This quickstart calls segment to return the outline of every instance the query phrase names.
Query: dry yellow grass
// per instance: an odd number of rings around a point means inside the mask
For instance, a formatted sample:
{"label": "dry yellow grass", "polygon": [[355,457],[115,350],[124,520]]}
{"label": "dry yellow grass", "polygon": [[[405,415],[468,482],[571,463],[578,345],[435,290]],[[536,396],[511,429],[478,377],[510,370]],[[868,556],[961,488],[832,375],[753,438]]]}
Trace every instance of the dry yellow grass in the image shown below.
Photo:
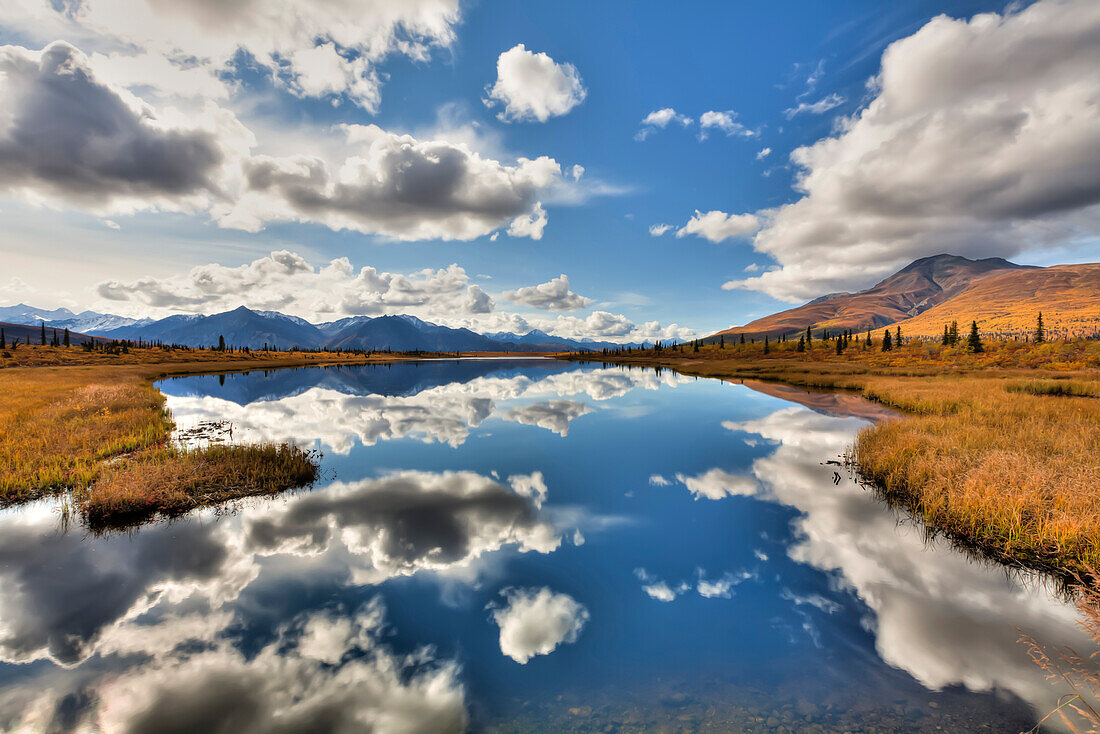
{"label": "dry yellow grass", "polygon": [[854,448],[860,473],[892,498],[923,518],[929,526],[976,545],[997,556],[1031,564],[1048,565],[1079,571],[1100,564],[1100,403],[1093,397],[1056,397],[1008,391],[1011,383],[989,377],[935,377],[918,381],[877,377],[870,379],[864,390],[868,396],[911,413],[903,419],[884,423],[862,431]]}
{"label": "dry yellow grass", "polygon": [[196,504],[299,485],[314,475],[315,463],[305,452],[293,447],[222,447],[199,452],[183,452],[166,446],[172,423],[164,408],[164,398],[151,382],[164,375],[300,366],[306,364],[363,363],[384,358],[320,353],[273,353],[269,355],[150,349],[134,349],[128,354],[110,355],[74,348],[21,346],[6,363],[22,360],[22,364],[67,366],[4,366],[0,375],[0,503],[19,502],[71,490],[80,509],[101,518],[113,512],[134,514],[177,511]]}
{"label": "dry yellow grass", "polygon": [[313,482],[317,475],[317,465],[312,454],[293,445],[216,445],[201,451],[166,449],[145,452],[112,465],[103,471],[99,479],[80,497],[79,509],[92,526],[116,524],[157,514],[176,515],[199,506],[219,503],[229,499],[260,494],[271,494]]}
{"label": "dry yellow grass", "polygon": [[862,431],[853,449],[860,471],[891,500],[903,504],[935,529],[1002,559],[1072,571],[1100,566],[1100,399],[1100,342],[1080,340],[1037,345],[1014,342],[987,344],[987,352],[976,354],[936,344],[912,343],[891,352],[851,347],[841,356],[821,345],[806,354],[792,353],[789,342],[763,356],[761,344],[733,348],[653,352],[600,356],[603,361],[656,365],[699,376],[772,379],[809,387],[853,389],[906,415]]}

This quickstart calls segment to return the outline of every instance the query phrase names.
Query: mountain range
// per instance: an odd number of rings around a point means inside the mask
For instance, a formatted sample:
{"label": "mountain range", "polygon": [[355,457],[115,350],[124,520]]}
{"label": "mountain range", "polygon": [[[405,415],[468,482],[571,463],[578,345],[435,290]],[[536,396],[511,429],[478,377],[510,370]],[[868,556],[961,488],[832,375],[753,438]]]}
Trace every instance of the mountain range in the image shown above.
{"label": "mountain range", "polygon": [[457,351],[540,352],[575,350],[595,350],[620,346],[610,342],[560,338],[535,329],[521,335],[505,332],[481,334],[465,328],[451,328],[427,322],[410,315],[358,316],[318,324],[274,311],[258,311],[242,306],[233,310],[210,315],[175,315],[160,319],[133,319],[90,311],[75,313],[65,308],[50,310],[19,304],[0,308],[0,321],[24,325],[38,331],[40,325],[103,338],[151,341],[192,346],[212,346],[223,337],[227,345],[257,349],[265,346],[283,348],[298,347],[310,349],[326,348],[377,350],[453,352]]}
{"label": "mountain range", "polygon": [[1048,330],[1066,335],[1094,336],[1100,326],[1100,264],[1064,265],[1043,268],[1019,265],[1000,258],[975,259],[943,254],[917,260],[870,288],[854,293],[833,293],[799,306],[715,333],[701,341],[714,342],[722,338],[796,335],[809,327],[814,330],[826,329],[835,333],[845,330],[862,331],[898,324],[907,335],[935,337],[941,334],[945,323],[977,321],[982,332],[1019,337],[1034,329],[1037,314],[1042,310]]}

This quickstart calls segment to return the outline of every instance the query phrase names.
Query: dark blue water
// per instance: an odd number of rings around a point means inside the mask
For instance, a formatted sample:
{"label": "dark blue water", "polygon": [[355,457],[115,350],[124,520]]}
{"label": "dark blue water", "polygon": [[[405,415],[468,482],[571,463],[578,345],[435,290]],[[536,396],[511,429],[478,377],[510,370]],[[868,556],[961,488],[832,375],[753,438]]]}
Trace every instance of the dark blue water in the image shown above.
{"label": "dark blue water", "polygon": [[881,412],[857,398],[554,361],[464,360],[183,378],[160,383],[183,435],[195,440],[287,441],[322,450],[324,479],[311,489],[273,499],[256,499],[103,538],[64,524],[56,506],[44,503],[0,513],[0,730],[137,732],[697,731],[1022,731],[1053,706],[1059,694],[1016,641],[1020,628],[1048,642],[1086,646],[1072,611],[1041,578],[1011,574],[936,542],[854,482],[839,460],[857,432]]}

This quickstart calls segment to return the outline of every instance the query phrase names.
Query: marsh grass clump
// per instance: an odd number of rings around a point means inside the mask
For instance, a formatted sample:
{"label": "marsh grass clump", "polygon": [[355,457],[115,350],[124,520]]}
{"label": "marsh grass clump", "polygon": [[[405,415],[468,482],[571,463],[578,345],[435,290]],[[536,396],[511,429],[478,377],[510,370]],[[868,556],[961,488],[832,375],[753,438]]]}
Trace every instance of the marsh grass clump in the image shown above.
{"label": "marsh grass clump", "polygon": [[911,413],[906,418],[867,428],[858,435],[854,453],[860,474],[879,488],[886,498],[904,505],[933,528],[973,544],[1000,559],[1079,572],[1100,564],[1100,412],[1092,398],[1075,397],[1053,400],[1046,394],[1010,393],[1001,379],[961,377],[925,379],[914,384],[886,378],[875,380],[869,391],[885,403]]}
{"label": "marsh grass clump", "polygon": [[1008,385],[1007,389],[1012,392],[1036,395],[1082,397],[1100,397],[1100,381],[1056,380],[1031,380]]}
{"label": "marsh grass clump", "polygon": [[133,521],[157,515],[176,515],[201,506],[216,504],[240,497],[271,494],[310,484],[318,477],[317,454],[290,444],[266,445],[215,445],[202,449],[161,449],[127,458],[110,466],[91,487],[79,495],[78,506],[83,517],[92,525]]}

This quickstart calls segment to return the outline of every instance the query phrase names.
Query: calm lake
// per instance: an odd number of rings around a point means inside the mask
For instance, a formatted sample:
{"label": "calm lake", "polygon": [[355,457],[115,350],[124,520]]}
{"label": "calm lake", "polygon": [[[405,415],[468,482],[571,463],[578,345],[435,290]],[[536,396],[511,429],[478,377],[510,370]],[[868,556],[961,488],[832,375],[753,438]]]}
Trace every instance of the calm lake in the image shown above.
{"label": "calm lake", "polygon": [[322,478],[314,488],[100,537],[65,522],[57,504],[44,502],[0,512],[0,730],[26,731],[191,732],[704,731],[846,732],[1026,730],[1055,705],[1059,694],[1017,641],[1021,629],[1045,642],[1092,650],[1051,583],[969,558],[942,541],[927,543],[922,529],[878,500],[838,462],[858,431],[882,412],[855,397],[689,378],[672,373],[541,360],[461,360],[180,378],[160,383],[185,440],[290,441],[322,452]]}

